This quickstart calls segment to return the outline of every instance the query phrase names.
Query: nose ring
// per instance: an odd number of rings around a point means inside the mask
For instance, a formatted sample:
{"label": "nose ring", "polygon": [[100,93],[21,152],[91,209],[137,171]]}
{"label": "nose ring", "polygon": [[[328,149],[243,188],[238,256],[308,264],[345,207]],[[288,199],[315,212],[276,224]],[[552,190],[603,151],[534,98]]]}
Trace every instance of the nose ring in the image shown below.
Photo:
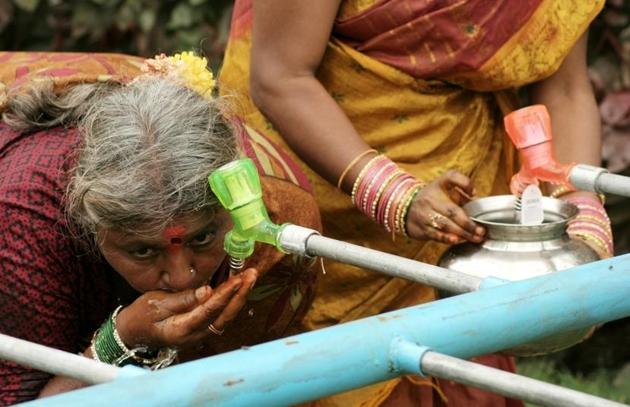
{"label": "nose ring", "polygon": [[190,267],[189,272],[192,274],[194,274],[196,271],[194,267]]}

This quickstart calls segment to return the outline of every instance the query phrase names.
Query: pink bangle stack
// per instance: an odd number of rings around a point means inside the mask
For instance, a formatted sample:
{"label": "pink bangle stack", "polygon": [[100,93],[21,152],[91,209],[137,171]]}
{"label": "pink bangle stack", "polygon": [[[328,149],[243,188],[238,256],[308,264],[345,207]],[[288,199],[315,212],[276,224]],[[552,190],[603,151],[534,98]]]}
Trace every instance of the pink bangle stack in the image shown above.
{"label": "pink bangle stack", "polygon": [[385,227],[389,232],[407,235],[405,221],[408,209],[415,195],[423,185],[411,175],[400,168],[392,161],[384,155],[376,155],[361,170],[354,183],[351,196],[353,204],[363,213],[379,224]]}
{"label": "pink bangle stack", "polygon": [[595,250],[603,258],[611,257],[614,253],[612,232],[611,227],[610,220],[600,200],[596,198],[578,197],[570,197],[563,199],[577,206],[579,210],[577,217],[568,224],[567,233],[571,236],[579,237]]}

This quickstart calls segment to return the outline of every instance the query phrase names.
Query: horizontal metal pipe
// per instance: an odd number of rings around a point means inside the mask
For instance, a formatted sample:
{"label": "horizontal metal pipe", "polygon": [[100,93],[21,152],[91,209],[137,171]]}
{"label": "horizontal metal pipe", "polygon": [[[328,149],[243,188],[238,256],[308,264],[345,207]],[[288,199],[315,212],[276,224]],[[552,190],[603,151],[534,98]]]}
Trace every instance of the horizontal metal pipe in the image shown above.
{"label": "horizontal metal pipe", "polygon": [[616,174],[607,173],[603,173],[597,178],[596,189],[599,192],[608,193],[628,197],[630,197],[630,177],[620,175]]}
{"label": "horizontal metal pipe", "polygon": [[422,372],[430,376],[451,380],[513,398],[548,407],[620,407],[626,405],[591,395],[497,369],[434,352],[426,351],[421,358],[421,366]]}
{"label": "horizontal metal pipe", "polygon": [[335,260],[340,262],[378,271],[389,276],[397,277],[428,285],[455,293],[463,293],[478,290],[482,280],[478,277],[401,257],[341,241],[320,236],[316,231],[293,225],[287,225],[283,230],[280,236],[280,244],[285,251],[302,255],[319,256]]}
{"label": "horizontal metal pipe", "polygon": [[108,364],[100,363],[91,359],[6,335],[0,333],[0,359],[12,361],[21,365],[58,375],[74,378],[81,381],[92,384],[104,383],[114,380],[118,375],[120,368]]}
{"label": "horizontal metal pipe", "polygon": [[630,197],[630,177],[609,173],[608,169],[584,164],[579,164],[572,167],[569,176],[569,180],[574,187],[580,190],[592,191],[599,193],[608,193],[623,196]]}
{"label": "horizontal metal pipe", "polygon": [[[175,366],[153,373],[75,391],[45,399],[46,406],[89,405],[93,407],[115,403],[127,406],[187,406],[191,405],[236,406],[277,406],[292,405],[372,384],[398,376],[402,373],[392,360],[391,345],[396,337],[425,346],[437,352],[465,359],[494,352],[537,340],[555,333],[583,328],[630,315],[630,254],[580,266],[570,270],[502,285],[339,325]],[[31,405],[45,405],[37,401]]]}

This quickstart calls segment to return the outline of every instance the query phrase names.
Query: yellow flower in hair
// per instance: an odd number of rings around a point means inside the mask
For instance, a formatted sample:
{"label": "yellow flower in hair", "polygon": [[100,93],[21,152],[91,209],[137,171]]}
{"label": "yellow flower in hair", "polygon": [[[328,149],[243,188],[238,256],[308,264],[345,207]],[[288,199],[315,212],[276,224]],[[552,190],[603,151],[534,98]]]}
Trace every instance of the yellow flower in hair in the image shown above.
{"label": "yellow flower in hair", "polygon": [[195,91],[205,98],[211,99],[213,90],[215,85],[215,81],[212,73],[207,67],[207,62],[206,58],[197,56],[192,52],[183,52],[170,57],[163,54],[158,55],[154,58],[145,60],[141,68],[145,75],[150,76],[157,76],[170,79],[178,82],[190,89]]}
{"label": "yellow flower in hair", "polygon": [[205,57],[200,57],[191,52],[186,51],[179,54],[174,54],[173,59],[177,62],[178,68],[178,72],[184,80],[186,86],[207,98],[212,98],[212,91],[215,85],[215,81],[212,73],[207,67],[207,61]]}

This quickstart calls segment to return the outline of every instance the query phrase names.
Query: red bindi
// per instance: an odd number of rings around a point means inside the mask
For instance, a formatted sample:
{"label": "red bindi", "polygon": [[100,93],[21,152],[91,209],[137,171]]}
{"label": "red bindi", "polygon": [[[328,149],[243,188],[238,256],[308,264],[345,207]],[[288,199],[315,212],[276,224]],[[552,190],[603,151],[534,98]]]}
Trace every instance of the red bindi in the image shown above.
{"label": "red bindi", "polygon": [[168,248],[171,250],[177,250],[179,246],[183,243],[183,237],[186,231],[184,227],[180,225],[176,225],[168,227],[164,230],[164,236],[168,242]]}

